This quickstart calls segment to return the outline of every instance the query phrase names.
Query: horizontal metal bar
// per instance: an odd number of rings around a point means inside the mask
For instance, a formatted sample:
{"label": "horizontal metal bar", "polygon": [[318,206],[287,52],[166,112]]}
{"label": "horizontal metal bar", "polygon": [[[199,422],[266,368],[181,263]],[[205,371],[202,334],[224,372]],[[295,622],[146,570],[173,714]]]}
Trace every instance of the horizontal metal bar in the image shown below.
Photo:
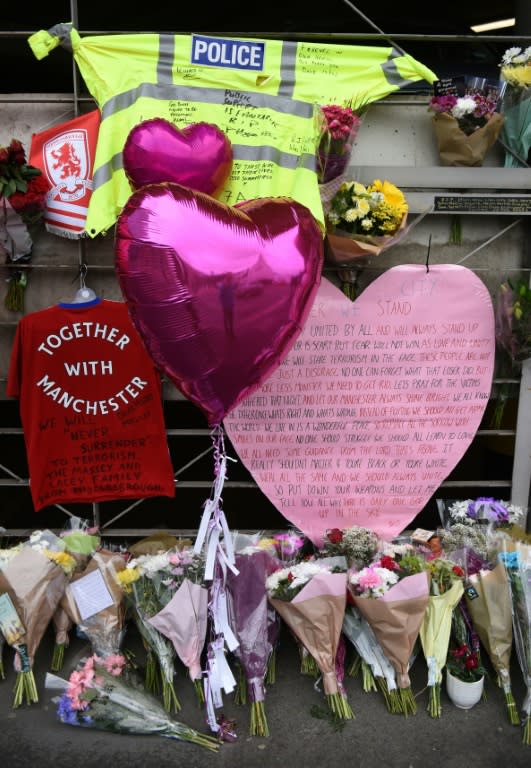
{"label": "horizontal metal bar", "polygon": [[[344,40],[348,41],[367,40],[380,40],[387,41],[391,38],[395,40],[455,42],[462,42],[468,44],[487,42],[522,44],[531,39],[531,35],[434,35],[430,34],[366,32],[360,33],[334,32],[308,32],[300,31],[268,32],[253,33],[246,31],[226,31],[222,32],[194,29],[194,33],[214,35],[218,37],[240,37],[266,39],[326,40],[331,41]],[[149,35],[160,34],[168,30],[86,30],[78,29],[80,36],[87,36],[146,34]],[[0,38],[27,38],[34,34],[36,30],[0,30]],[[188,35],[192,34],[190,30],[177,30],[172,29],[171,33],[177,35]]]}

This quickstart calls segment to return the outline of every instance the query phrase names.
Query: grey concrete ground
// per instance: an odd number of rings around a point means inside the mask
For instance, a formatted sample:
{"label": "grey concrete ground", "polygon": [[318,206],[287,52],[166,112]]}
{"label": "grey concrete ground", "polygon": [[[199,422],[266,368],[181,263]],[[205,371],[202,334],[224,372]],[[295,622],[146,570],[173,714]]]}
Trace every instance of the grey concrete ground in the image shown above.
{"label": "grey concrete ground", "polygon": [[[311,679],[300,674],[298,653],[290,634],[283,633],[278,654],[276,682],[268,688],[266,706],[270,734],[268,738],[250,737],[248,709],[234,705],[233,696],[226,696],[223,712],[235,720],[239,739],[234,743],[224,743],[215,755],[196,746],[158,737],[126,736],[68,726],[57,721],[52,692],[44,689],[44,679],[52,653],[52,634],[46,635],[38,652],[35,668],[40,700],[38,704],[11,709],[14,677],[11,649],[4,649],[5,680],[0,681],[0,765],[4,768],[147,768],[253,768],[257,766],[287,766],[291,768],[341,766],[352,768],[490,768],[531,768],[531,747],[522,745],[522,730],[507,723],[501,691],[492,683],[487,684],[487,700],[466,711],[457,709],[442,690],[443,713],[441,719],[431,719],[427,712],[426,672],[423,657],[418,657],[411,671],[413,689],[417,697],[418,714],[407,718],[388,713],[380,693],[363,693],[360,678],[347,678],[346,686],[355,717],[338,733],[327,720],[314,718],[311,713],[312,706],[325,707],[323,694],[315,691]],[[206,732],[203,711],[197,707],[194,691],[180,666],[175,684],[182,707],[179,718],[184,722]],[[524,688],[520,671],[515,657],[512,672],[514,694],[518,704],[522,701]],[[78,657],[87,644],[75,637],[66,655],[66,666]],[[125,646],[138,651],[138,639],[132,629],[125,638]]]}

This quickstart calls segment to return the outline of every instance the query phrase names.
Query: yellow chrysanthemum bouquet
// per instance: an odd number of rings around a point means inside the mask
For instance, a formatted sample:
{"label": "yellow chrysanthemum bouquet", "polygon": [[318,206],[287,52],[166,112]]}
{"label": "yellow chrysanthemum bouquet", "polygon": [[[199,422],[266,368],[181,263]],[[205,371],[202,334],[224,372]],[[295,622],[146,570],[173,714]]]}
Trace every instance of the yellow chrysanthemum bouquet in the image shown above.
{"label": "yellow chrysanthemum bouquet", "polygon": [[506,146],[504,167],[525,167],[529,162],[531,147],[531,45],[525,49],[514,47],[507,49],[503,55],[500,63],[501,75],[506,84],[499,108],[505,119],[501,137]]}
{"label": "yellow chrysanthemum bouquet", "polygon": [[339,274],[345,293],[354,299],[354,293],[348,278],[348,270],[363,266],[369,259],[396,242],[400,236],[404,234],[408,211],[408,204],[402,191],[394,184],[386,180],[382,181],[377,179],[367,186],[357,181],[347,181],[342,183],[332,202],[327,218],[328,242],[327,258],[331,263],[347,268]]}

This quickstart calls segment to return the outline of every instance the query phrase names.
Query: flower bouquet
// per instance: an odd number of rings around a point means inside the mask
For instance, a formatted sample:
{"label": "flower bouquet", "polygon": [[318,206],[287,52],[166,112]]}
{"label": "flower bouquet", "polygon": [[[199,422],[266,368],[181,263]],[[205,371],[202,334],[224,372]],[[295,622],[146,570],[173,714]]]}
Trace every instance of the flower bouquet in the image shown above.
{"label": "flower bouquet", "polygon": [[365,265],[371,257],[376,256],[395,243],[405,234],[408,206],[404,195],[401,190],[389,181],[376,180],[366,186],[357,181],[346,181],[341,184],[336,194],[332,199],[327,217],[328,247],[326,257],[329,262],[340,267],[339,274],[344,292],[353,299],[350,281],[356,276],[357,269]]}
{"label": "flower bouquet", "polygon": [[[0,245],[6,253],[6,264],[26,264],[30,261],[33,244],[26,224],[34,223],[43,215],[47,193],[50,189],[50,185],[39,169],[27,163],[25,151],[21,142],[13,138],[8,146],[0,148],[0,222]],[[9,287],[5,300],[6,308],[13,311],[21,311],[24,307],[24,292],[27,282],[27,270],[15,268],[9,280]]]}
{"label": "flower bouquet", "polygon": [[513,633],[517,655],[526,690],[526,694],[521,708],[523,716],[523,743],[531,746],[531,546],[516,541],[514,550],[501,552],[500,559],[505,569],[511,593],[513,624]]}
{"label": "flower bouquet", "polygon": [[494,145],[502,129],[505,117],[496,111],[497,99],[477,91],[460,96],[450,94],[432,97],[428,108],[433,114],[432,122],[436,137],[440,159],[443,166],[481,166],[489,149]]}
{"label": "flower bouquet", "polygon": [[446,662],[451,633],[452,615],[464,592],[463,583],[464,572],[461,568],[450,561],[440,558],[427,562],[427,568],[430,579],[430,596],[419,634],[422,647],[428,668],[428,678],[429,696],[428,711],[431,717],[436,718],[440,717],[442,712],[440,694],[442,678],[442,671]]}
{"label": "flower bouquet", "polygon": [[325,213],[330,209],[330,202],[344,179],[344,175],[349,163],[354,143],[361,124],[361,116],[366,109],[362,106],[357,109],[353,109],[350,103],[345,106],[336,104],[322,105],[317,112],[318,122],[319,142],[317,154],[317,173],[321,199]]}
{"label": "flower bouquet", "polygon": [[159,610],[148,618],[148,623],[169,640],[178,656],[187,668],[190,679],[194,685],[198,702],[203,705],[204,697],[202,679],[201,655],[205,646],[208,618],[208,592],[203,579],[205,563],[202,555],[195,553],[190,546],[168,552],[168,569],[166,578],[159,583],[160,587],[164,586],[165,590],[159,589]]}
{"label": "flower bouquet", "polygon": [[509,722],[514,725],[518,725],[518,716],[512,690],[510,674],[510,664],[513,640],[512,623],[512,605],[510,589],[503,564],[499,562],[491,569],[483,569],[476,573],[470,575],[465,593],[466,606],[471,617],[473,625],[484,647],[497,674],[498,684],[503,690]]}
{"label": "flower bouquet", "polygon": [[346,604],[346,592],[347,576],[346,571],[333,572],[333,563],[307,560],[287,568],[280,569],[266,578],[268,598],[287,625],[303,644],[315,660],[323,677],[323,684],[328,706],[333,715],[340,719],[351,719],[353,714],[346,695],[338,686],[336,670],[336,659]]}
{"label": "flower bouquet", "polygon": [[153,694],[158,690],[159,672],[162,683],[162,695],[164,710],[179,712],[180,706],[174,687],[175,665],[175,651],[171,643],[163,633],[150,621],[167,602],[161,600],[161,584],[168,576],[167,569],[170,557],[166,552],[155,555],[143,555],[129,561],[124,569],[119,570],[116,575],[118,584],[122,587],[125,601],[131,612],[132,617],[142,639],[146,654],[145,688]]}
{"label": "flower bouquet", "polygon": [[[482,663],[479,640],[471,624],[469,615],[466,610],[466,606],[462,599],[452,614],[450,637],[446,661],[447,681],[447,692],[450,699],[458,706],[468,708],[479,701],[483,692],[484,678],[488,674]],[[470,690],[467,684],[473,684]]]}
{"label": "flower bouquet", "polygon": [[417,713],[408,672],[411,656],[417,640],[429,599],[429,586],[427,573],[424,569],[422,557],[406,554],[397,561],[392,557],[385,555],[360,571],[351,573],[348,586],[353,598],[354,604],[369,623],[383,651],[395,670],[399,689],[400,709],[404,715]]}
{"label": "flower bouquet", "polygon": [[67,553],[25,545],[19,549],[0,572],[0,628],[6,640],[16,651],[15,666],[17,673],[14,691],[13,707],[18,708],[24,701],[29,704],[38,702],[38,694],[33,671],[33,663],[36,651],[64,592],[75,562]]}
{"label": "flower bouquet", "polygon": [[251,702],[250,735],[269,736],[269,731],[264,707],[265,693],[265,679],[268,667],[268,661],[274,647],[271,642],[269,606],[266,587],[266,578],[279,568],[279,560],[267,549],[257,545],[246,547],[235,554],[235,564],[239,573],[228,572],[226,584],[229,600],[229,621],[239,644],[234,653],[242,668]]}
{"label": "flower bouquet", "polygon": [[47,681],[48,687],[62,686],[63,690],[58,702],[57,714],[61,722],[69,725],[93,728],[120,734],[156,735],[193,743],[216,752],[220,746],[218,740],[170,718],[157,699],[146,692],[127,669],[125,657],[114,654],[103,658],[93,655],[86,660],[81,668],[73,672],[67,682],[49,674]]}
{"label": "flower bouquet", "polygon": [[[60,535],[60,541],[66,551],[74,558],[75,562],[73,573],[83,571],[87,564],[89,559],[100,545],[100,537],[80,519],[72,517],[69,521],[69,526]],[[55,633],[55,640],[51,665],[52,671],[58,671],[63,667],[65,650],[69,643],[69,633],[74,625],[72,618],[63,606],[59,604],[52,618],[52,623]]]}
{"label": "flower bouquet", "polygon": [[505,154],[505,167],[516,167],[529,165],[529,152],[531,145],[531,46],[525,49],[514,47],[507,49],[503,55],[500,65],[502,78],[506,84],[500,103],[500,111],[505,119],[500,136],[507,148]]}
{"label": "flower bouquet", "polygon": [[378,550],[379,538],[372,530],[361,526],[353,526],[343,529],[334,528],[326,531],[320,549],[322,556],[342,556],[346,558],[348,568],[354,568],[358,569],[372,562]]}
{"label": "flower bouquet", "polygon": [[125,557],[119,553],[104,549],[99,549],[90,558],[84,568],[75,572],[65,590],[60,603],[80,632],[91,644],[93,652],[102,657],[118,653],[123,641],[126,608],[122,587],[118,584],[117,573],[126,567]]}
{"label": "flower bouquet", "polygon": [[508,355],[512,363],[519,367],[523,360],[531,357],[531,288],[528,281],[521,278],[514,283],[510,280],[501,284],[498,292],[496,306],[496,340],[498,344]]}
{"label": "flower bouquet", "polygon": [[456,501],[448,507],[448,515],[450,526],[458,523],[469,526],[476,526],[483,523],[489,524],[494,528],[523,524],[524,510],[520,507],[511,503],[495,499],[491,497],[479,497],[475,500],[469,499]]}

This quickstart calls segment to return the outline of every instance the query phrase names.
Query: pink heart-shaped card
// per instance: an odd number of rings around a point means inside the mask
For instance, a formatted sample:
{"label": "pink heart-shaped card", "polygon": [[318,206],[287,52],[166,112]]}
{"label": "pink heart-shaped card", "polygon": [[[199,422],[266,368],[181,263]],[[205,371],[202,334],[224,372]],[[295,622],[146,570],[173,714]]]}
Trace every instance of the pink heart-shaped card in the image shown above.
{"label": "pink heart-shaped card", "polygon": [[490,292],[473,272],[461,266],[439,265],[429,267],[405,265],[394,267],[376,279],[353,303],[327,279],[323,278],[304,328],[288,355],[257,391],[225,418],[224,425],[236,452],[265,495],[287,519],[319,545],[326,530],[356,525],[370,528],[387,540],[402,532],[424,507],[465,454],[476,434],[490,396],[495,356],[494,316]]}
{"label": "pink heart-shaped card", "polygon": [[163,118],[153,118],[142,122],[132,128],[128,135],[122,153],[124,170],[134,190],[153,183],[172,182],[214,196],[221,190],[231,171],[233,159],[231,143],[225,133],[215,125],[204,122],[195,123],[180,129]]}
{"label": "pink heart-shaped card", "polygon": [[130,197],[117,221],[115,256],[117,275],[132,318],[153,360],[188,398],[202,409],[211,425],[220,424],[223,417],[244,397],[256,388],[280,363],[302,329],[319,283],[323,259],[323,237],[315,219],[305,206],[286,198],[262,198],[232,208],[208,196],[176,184],[159,184],[145,186]]}

